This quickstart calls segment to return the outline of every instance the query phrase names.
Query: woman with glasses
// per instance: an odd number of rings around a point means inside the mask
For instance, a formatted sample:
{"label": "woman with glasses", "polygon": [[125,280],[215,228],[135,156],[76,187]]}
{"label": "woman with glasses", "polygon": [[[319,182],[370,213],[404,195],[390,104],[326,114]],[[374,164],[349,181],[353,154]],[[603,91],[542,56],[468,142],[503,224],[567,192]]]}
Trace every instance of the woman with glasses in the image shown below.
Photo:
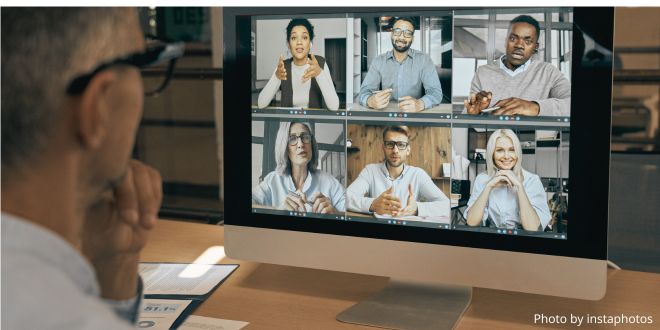
{"label": "woman with glasses", "polygon": [[277,165],[274,171],[265,176],[262,182],[254,187],[252,193],[252,199],[254,204],[277,208],[283,210],[329,214],[337,214],[344,211],[345,195],[344,188],[338,180],[329,174],[317,169],[318,155],[318,148],[314,137],[308,125],[300,122],[288,122],[280,124],[275,143],[275,157]]}
{"label": "woman with glasses", "polygon": [[268,107],[278,91],[281,91],[281,107],[292,107],[313,108],[335,110],[339,109],[339,99],[334,86],[327,63],[323,57],[312,54],[312,43],[314,36],[314,28],[307,19],[292,19],[286,29],[287,46],[292,56],[286,60],[280,55],[277,67],[266,85],[260,93],[258,99],[258,108]]}
{"label": "woman with glasses", "polygon": [[521,165],[522,151],[519,139],[513,131],[508,129],[497,129],[488,140],[486,153],[487,173],[480,173],[475,180],[472,194],[468,202],[465,214],[468,226],[476,226],[484,224],[489,217],[496,228],[521,229],[531,231],[543,230],[549,222],[551,217],[544,188],[539,176],[523,169]]}

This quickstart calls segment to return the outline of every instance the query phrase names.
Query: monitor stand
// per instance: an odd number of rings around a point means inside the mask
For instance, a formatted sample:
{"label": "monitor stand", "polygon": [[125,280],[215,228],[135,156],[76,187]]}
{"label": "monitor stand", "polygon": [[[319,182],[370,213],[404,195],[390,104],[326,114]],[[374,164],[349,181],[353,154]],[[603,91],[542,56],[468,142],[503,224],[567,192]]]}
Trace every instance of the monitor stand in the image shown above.
{"label": "monitor stand", "polygon": [[472,288],[468,287],[410,282],[391,279],[385,288],[337,315],[337,320],[342,322],[393,329],[452,329],[469,305],[472,294]]}

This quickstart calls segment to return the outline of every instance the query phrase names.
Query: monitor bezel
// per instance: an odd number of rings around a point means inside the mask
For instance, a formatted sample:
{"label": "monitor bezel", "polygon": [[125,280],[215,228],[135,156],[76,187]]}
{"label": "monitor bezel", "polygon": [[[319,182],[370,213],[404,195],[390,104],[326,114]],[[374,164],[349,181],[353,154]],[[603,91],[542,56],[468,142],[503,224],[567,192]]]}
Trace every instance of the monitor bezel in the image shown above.
{"label": "monitor bezel", "polygon": [[[401,241],[561,256],[603,260],[607,260],[607,228],[609,193],[609,167],[611,116],[612,65],[583,65],[579,47],[582,33],[573,33],[571,109],[571,127],[569,157],[569,172],[570,202],[568,219],[584,219],[571,224],[565,240],[471,232],[392,225],[330,220],[253,213],[251,201],[252,182],[249,173],[243,174],[251,165],[251,153],[234,151],[251,149],[251,141],[242,137],[251,134],[251,80],[250,74],[251,50],[252,16],[354,13],[388,13],[402,11],[397,8],[250,7],[246,8],[224,8],[223,118],[225,223],[230,225]],[[574,8],[574,32],[581,28],[607,50],[612,51],[614,8],[582,8]],[[478,8],[419,7],[421,8],[406,8],[405,13],[468,9],[473,10]],[[603,109],[600,115],[594,115],[594,109]],[[589,109],[580,112],[574,109]]]}

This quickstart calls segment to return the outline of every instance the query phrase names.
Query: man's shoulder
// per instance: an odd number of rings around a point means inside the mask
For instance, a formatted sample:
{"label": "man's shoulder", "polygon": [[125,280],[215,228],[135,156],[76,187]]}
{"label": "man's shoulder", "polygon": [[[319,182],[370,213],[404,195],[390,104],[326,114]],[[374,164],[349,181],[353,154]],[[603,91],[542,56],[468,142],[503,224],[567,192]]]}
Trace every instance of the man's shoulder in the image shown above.
{"label": "man's shoulder", "polygon": [[383,165],[382,163],[370,163],[372,164],[368,164],[364,167],[363,171],[376,172],[380,171]]}
{"label": "man's shoulder", "polygon": [[546,62],[541,60],[537,60],[533,62],[532,61],[531,68],[533,71],[540,71],[547,72],[547,74],[561,74],[561,71],[554,65],[548,62]]}
{"label": "man's shoulder", "polygon": [[476,74],[488,74],[499,73],[501,69],[497,61],[491,61],[486,64],[479,66],[476,71]]}
{"label": "man's shoulder", "polygon": [[406,165],[406,170],[410,173],[415,176],[428,176],[430,177],[427,172],[422,169],[422,168],[411,165]]}
{"label": "man's shoulder", "polygon": [[372,177],[383,176],[384,171],[383,167],[384,167],[383,163],[370,163],[372,164],[367,164],[361,171],[359,175]]}
{"label": "man's shoulder", "polygon": [[427,54],[423,52],[416,49],[411,48],[408,50],[409,54],[410,54],[415,57],[417,56],[421,56],[430,58],[431,57]]}
{"label": "man's shoulder", "polygon": [[[56,272],[51,272],[52,268],[42,265],[38,268],[28,267],[32,262],[20,264],[22,271],[6,271],[3,266],[3,297],[12,297],[8,302],[3,301],[2,313],[3,317],[2,323],[4,328],[41,329],[53,328],[60,329],[130,329],[130,325],[119,319],[109,307],[97,296],[86,294],[63,274]],[[35,317],[35,311],[38,311],[38,317]],[[32,274],[27,274],[28,270],[32,271]]]}
{"label": "man's shoulder", "polygon": [[386,52],[378,55],[374,58],[373,62],[376,63],[383,63],[388,59],[386,58],[392,57],[392,51],[388,51]]}

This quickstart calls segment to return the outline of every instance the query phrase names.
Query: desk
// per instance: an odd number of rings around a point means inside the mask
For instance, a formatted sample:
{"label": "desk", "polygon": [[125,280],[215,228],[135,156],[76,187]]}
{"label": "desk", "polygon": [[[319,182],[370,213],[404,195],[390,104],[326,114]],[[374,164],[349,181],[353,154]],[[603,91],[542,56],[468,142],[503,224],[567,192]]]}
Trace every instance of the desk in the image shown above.
{"label": "desk", "polygon": [[[388,278],[248,262],[240,262],[226,258],[221,263],[237,263],[241,265],[234,274],[213,293],[193,314],[197,315],[251,322],[247,329],[370,329],[374,328],[341,323],[335,320],[335,315],[384,287]],[[472,302],[456,329],[497,329],[528,328],[533,325],[534,313],[544,313],[548,315],[607,315],[652,315],[655,327],[660,321],[660,274],[627,271],[608,270],[608,293],[604,299],[597,302],[477,288],[473,290]],[[191,262],[209,247],[223,244],[223,227],[210,225],[161,220],[157,225],[146,248],[142,254],[142,261],[159,262]],[[627,328],[620,325],[615,329]]]}

